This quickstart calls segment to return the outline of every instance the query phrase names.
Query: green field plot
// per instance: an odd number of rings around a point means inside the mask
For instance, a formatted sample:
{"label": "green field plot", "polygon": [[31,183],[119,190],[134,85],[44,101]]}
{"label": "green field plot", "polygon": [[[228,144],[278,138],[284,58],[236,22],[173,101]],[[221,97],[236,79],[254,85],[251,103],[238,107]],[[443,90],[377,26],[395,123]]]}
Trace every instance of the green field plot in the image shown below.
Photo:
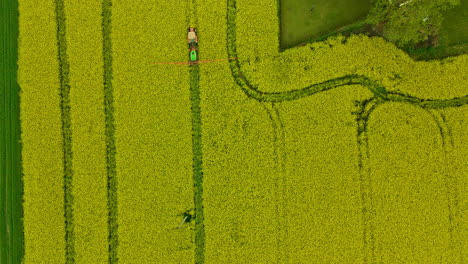
{"label": "green field plot", "polygon": [[[305,36],[319,36],[363,17],[369,8],[369,1],[284,1],[271,0],[95,1],[46,0],[40,4],[20,0],[19,10],[18,83],[20,87],[20,119],[16,120],[14,73],[2,74],[1,93],[13,95],[1,100],[0,200],[7,205],[0,215],[0,263],[40,263],[192,263],[196,264],[269,263],[464,263],[467,232],[465,220],[468,143],[468,55],[457,56],[443,61],[416,62],[404,52],[382,38],[361,35],[339,36],[281,51],[280,31],[295,43]],[[196,26],[200,61],[188,63],[187,29]],[[281,28],[279,14],[287,21],[295,15],[304,19],[290,31]],[[16,58],[12,55],[5,69],[10,69]],[[21,151],[16,134],[21,126]],[[21,154],[22,172],[15,151]],[[24,193],[21,206],[21,173]]]}
{"label": "green field plot", "polygon": [[21,205],[22,199],[21,158],[20,132],[19,109],[19,87],[17,83],[17,55],[18,19],[16,15],[18,11],[18,7],[16,1],[2,1],[0,4],[0,39],[0,84],[0,202],[1,206],[0,215],[0,263],[18,263],[24,252],[23,242],[22,209]]}
{"label": "green field plot", "polygon": [[291,1],[285,0],[280,0],[281,31],[280,36],[281,40],[280,44],[282,48],[287,48],[309,40],[318,38],[331,32],[335,31],[341,27],[354,23],[365,18],[372,5],[370,0],[318,0],[314,1],[308,0]]}
{"label": "green field plot", "polygon": [[442,29],[443,31],[443,41],[445,40],[448,45],[452,45],[459,44],[468,43],[468,0],[461,0],[461,4],[454,8],[447,11],[444,15],[444,21]]}

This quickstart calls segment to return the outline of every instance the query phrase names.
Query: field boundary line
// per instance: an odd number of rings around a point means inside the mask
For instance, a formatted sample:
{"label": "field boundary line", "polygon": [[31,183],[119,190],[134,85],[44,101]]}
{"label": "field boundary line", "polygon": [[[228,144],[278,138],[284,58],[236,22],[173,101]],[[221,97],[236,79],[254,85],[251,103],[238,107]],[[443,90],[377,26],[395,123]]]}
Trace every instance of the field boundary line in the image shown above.
{"label": "field boundary line", "polygon": [[118,248],[119,244],[118,227],[118,198],[117,196],[118,182],[116,167],[115,127],[114,112],[114,92],[112,80],[113,76],[113,68],[112,45],[111,35],[112,25],[112,0],[104,0],[102,3],[102,26],[104,71],[103,78],[104,95],[105,127],[106,153],[107,172],[108,226],[108,237],[109,241],[108,252],[108,257],[109,263],[113,264],[118,263]]}
{"label": "field boundary line", "polygon": [[284,128],[284,124],[281,119],[280,113],[277,104],[273,102],[269,103],[261,103],[261,104],[270,119],[273,130],[273,153],[275,161],[274,165],[276,173],[274,185],[275,185],[275,214],[276,226],[278,234],[276,236],[276,243],[277,263],[289,263],[289,253],[286,248],[288,236],[288,223],[287,218],[288,214],[287,195],[287,181],[285,165],[285,158],[286,150]]}
{"label": "field boundary line", "polygon": [[70,93],[69,64],[67,52],[66,31],[66,22],[65,5],[64,0],[56,0],[55,4],[56,8],[57,32],[58,59],[59,65],[60,94],[61,100],[60,104],[61,110],[63,144],[64,166],[64,204],[65,230],[66,264],[75,263],[75,244],[73,205],[74,198],[73,193],[73,173],[72,162],[73,158],[72,147],[72,129],[71,122],[70,99]]}

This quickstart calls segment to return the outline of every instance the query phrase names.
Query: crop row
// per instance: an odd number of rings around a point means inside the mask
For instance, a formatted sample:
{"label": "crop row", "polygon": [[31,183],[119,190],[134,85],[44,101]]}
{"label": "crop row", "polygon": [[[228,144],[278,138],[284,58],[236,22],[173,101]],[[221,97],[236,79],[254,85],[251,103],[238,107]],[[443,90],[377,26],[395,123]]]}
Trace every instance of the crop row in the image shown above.
{"label": "crop row", "polygon": [[103,263],[107,261],[108,253],[108,224],[106,154],[103,73],[101,6],[101,2],[65,1],[64,12],[66,19],[66,29],[67,55],[70,65],[69,75],[70,81],[70,99],[72,139],[73,161],[73,187],[71,191],[74,197],[73,208],[74,238],[75,242],[73,251],[75,255],[74,260],[78,263]]}
{"label": "crop row", "polygon": [[184,213],[193,209],[194,205],[192,146],[192,121],[190,97],[190,77],[187,65],[159,64],[150,64],[154,62],[187,62],[187,44],[185,40],[187,32],[187,1],[169,1],[139,0],[137,1],[116,1],[112,3],[112,84],[114,92],[114,103],[116,162],[116,171],[118,179],[117,197],[118,205],[118,244],[117,255],[120,263],[131,263],[137,260],[142,263],[194,263],[193,220],[178,227],[184,218]]}
{"label": "crop row", "polygon": [[19,27],[20,31],[19,64],[18,80],[21,87],[21,135],[23,146],[22,152],[24,192],[24,207],[25,263],[65,263],[65,232],[64,209],[64,172],[61,111],[61,100],[59,92],[60,85],[59,78],[59,64],[57,58],[57,25],[54,1],[44,1],[39,5],[30,1],[21,1],[19,7],[20,16]]}

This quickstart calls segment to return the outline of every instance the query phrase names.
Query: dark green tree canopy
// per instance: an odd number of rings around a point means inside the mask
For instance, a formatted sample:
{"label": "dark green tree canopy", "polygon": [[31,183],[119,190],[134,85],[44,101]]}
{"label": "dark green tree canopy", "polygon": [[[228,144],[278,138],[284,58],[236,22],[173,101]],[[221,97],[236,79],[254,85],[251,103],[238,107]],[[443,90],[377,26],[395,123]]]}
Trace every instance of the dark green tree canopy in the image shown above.
{"label": "dark green tree canopy", "polygon": [[374,6],[370,12],[367,20],[371,24],[382,25],[382,33],[385,38],[395,43],[400,47],[405,47],[414,45],[426,41],[431,37],[436,37],[439,33],[443,19],[443,11],[454,7],[460,4],[460,0],[373,0]]}

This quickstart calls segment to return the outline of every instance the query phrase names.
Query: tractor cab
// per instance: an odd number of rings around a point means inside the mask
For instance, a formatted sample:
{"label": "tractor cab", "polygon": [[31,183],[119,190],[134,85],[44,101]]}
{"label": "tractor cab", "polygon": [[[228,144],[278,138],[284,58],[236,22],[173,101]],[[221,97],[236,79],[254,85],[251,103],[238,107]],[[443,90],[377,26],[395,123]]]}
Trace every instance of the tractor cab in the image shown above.
{"label": "tractor cab", "polygon": [[189,47],[189,60],[190,62],[194,62],[198,61],[198,51],[197,53],[198,39],[197,32],[196,28],[192,27],[189,27],[187,33],[187,40]]}

